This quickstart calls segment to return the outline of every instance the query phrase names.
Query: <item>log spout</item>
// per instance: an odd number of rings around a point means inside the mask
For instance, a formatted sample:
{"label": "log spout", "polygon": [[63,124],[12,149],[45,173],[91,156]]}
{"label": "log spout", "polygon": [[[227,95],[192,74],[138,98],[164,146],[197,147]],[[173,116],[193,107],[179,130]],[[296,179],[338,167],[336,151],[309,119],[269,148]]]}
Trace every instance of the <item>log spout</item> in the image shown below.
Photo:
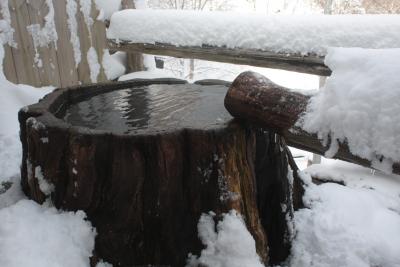
{"label": "log spout", "polygon": [[[279,133],[284,136],[288,145],[322,155],[329,149],[329,146],[324,146],[318,138],[316,134],[309,133],[300,128],[295,125],[302,113],[306,111],[310,96],[304,95],[298,92],[285,88],[274,83],[262,75],[252,72],[244,72],[237,77],[230,87],[224,101],[226,108],[232,116],[249,121],[256,125],[264,127],[268,129]],[[373,168],[371,161],[352,154],[349,149],[347,143],[340,143],[339,149],[334,158],[346,161],[367,167]],[[400,175],[400,163],[394,163],[392,167],[392,172],[396,174]]]}

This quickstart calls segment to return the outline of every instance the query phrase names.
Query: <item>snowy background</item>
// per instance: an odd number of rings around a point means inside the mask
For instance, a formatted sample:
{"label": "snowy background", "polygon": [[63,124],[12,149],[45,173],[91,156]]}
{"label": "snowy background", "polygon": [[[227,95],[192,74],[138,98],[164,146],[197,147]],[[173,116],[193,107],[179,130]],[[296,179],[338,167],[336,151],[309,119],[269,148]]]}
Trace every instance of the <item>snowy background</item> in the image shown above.
{"label": "snowy background", "polygon": [[[302,178],[306,185],[304,200],[306,208],[296,212],[294,217],[295,233],[291,256],[282,266],[304,267],[309,266],[371,266],[392,267],[400,266],[400,177],[369,169],[345,162],[323,158],[321,164],[310,165],[313,157],[310,153],[293,149],[293,155],[302,171]],[[49,201],[42,205],[26,199],[21,190],[19,182],[19,168],[21,157],[21,146],[18,134],[17,112],[20,108],[35,102],[54,88],[35,88],[28,85],[16,85],[6,80],[1,67],[0,83],[0,266],[19,267],[89,266],[89,258],[92,254],[96,232],[81,211],[75,213],[56,210]],[[352,152],[371,160],[384,153],[389,153],[388,162],[375,166],[390,173],[390,162],[399,160],[398,127],[400,121],[398,103],[400,88],[398,60],[400,56],[398,49],[372,51],[357,48],[353,50],[332,49],[325,61],[334,72],[314,102],[305,123],[306,129],[318,133],[323,138],[334,129],[337,138],[350,137]],[[316,94],[320,77],[283,71],[194,60],[175,59],[164,57],[164,69],[156,69],[153,55],[144,57],[147,71],[119,76],[125,72],[123,52],[109,56],[108,51],[102,63],[109,78],[123,80],[139,77],[177,77],[193,81],[206,78],[215,78],[231,81],[242,71],[253,70],[261,73],[280,85],[310,92]],[[215,227],[211,212],[199,218],[198,232],[199,237],[206,247],[199,255],[188,255],[188,264],[194,266],[200,262],[214,266],[262,266],[255,252],[255,245],[240,216],[234,212],[225,215],[222,221]],[[399,12],[397,1],[328,1],[332,5],[320,4],[324,1],[238,1],[177,1],[176,7],[170,5],[171,1],[149,0],[148,7],[220,10],[236,10],[255,11],[260,14],[363,13]],[[110,19],[111,14],[120,8],[120,1],[106,1],[97,0],[96,4],[102,11],[98,19]],[[4,44],[10,42],[9,28],[2,22],[1,40]],[[312,178],[330,182],[319,184],[312,183]],[[95,74],[99,63],[92,63],[91,71]],[[50,31],[46,38],[51,43],[55,37]],[[396,26],[399,20],[397,16],[388,24]],[[146,8],[144,1],[138,1],[136,6]],[[100,262],[97,267],[110,267],[108,263]],[[0,62],[3,62],[4,52],[0,47]],[[76,61],[80,58],[79,50],[75,50]],[[335,153],[335,144],[331,144],[331,153]],[[372,150],[360,150],[361,147],[372,147]],[[395,28],[390,34],[398,38]],[[400,47],[395,42],[391,42],[392,47]],[[69,2],[73,11],[73,0]],[[3,6],[8,1],[1,0]]]}

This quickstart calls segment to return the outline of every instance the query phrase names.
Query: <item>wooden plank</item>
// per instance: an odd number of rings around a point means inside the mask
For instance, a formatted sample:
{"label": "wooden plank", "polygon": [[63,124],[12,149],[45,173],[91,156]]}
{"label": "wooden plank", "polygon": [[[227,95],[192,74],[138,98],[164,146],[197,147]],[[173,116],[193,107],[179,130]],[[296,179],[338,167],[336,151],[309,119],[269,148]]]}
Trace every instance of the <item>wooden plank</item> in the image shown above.
{"label": "wooden plank", "polygon": [[[284,131],[284,136],[288,145],[299,149],[308,151],[313,153],[318,154],[323,156],[330,147],[323,146],[321,142],[315,134],[310,134],[296,127],[294,127],[289,130]],[[374,168],[369,160],[362,158],[352,154],[351,153],[347,144],[345,143],[340,143],[338,152],[331,158],[338,159],[360,165],[366,167],[370,168]],[[392,172],[395,174],[400,175],[400,163],[397,162],[392,165]]]}
{"label": "wooden plank", "polygon": [[70,41],[71,39],[71,34],[68,25],[68,18],[66,8],[66,0],[56,0],[53,1],[55,12],[55,22],[58,35],[57,50],[57,58],[58,62],[61,85],[62,87],[66,87],[78,84],[78,74],[75,62],[74,56],[74,52],[73,47]]}
{"label": "wooden plank", "polygon": [[[11,46],[9,44],[5,44],[4,47],[4,51],[3,70],[4,74],[6,78],[10,81],[14,83],[18,83],[18,81],[15,66],[13,57],[12,52]],[[2,13],[0,11],[0,19],[3,19]]]}
{"label": "wooden plank", "polygon": [[[59,71],[55,44],[52,42],[46,46],[40,46],[36,47],[39,56],[40,64],[36,63],[34,67],[38,68],[41,81],[41,85],[53,85],[59,87],[61,86],[60,75]],[[36,0],[34,1],[27,1],[27,7],[31,25],[38,24],[42,29],[45,25],[45,16],[49,13],[49,8],[45,0]]]}
{"label": "wooden plank", "polygon": [[161,43],[152,44],[142,43],[131,43],[124,41],[108,40],[108,45],[111,49],[129,52],[137,52],[151,54],[162,55],[181,58],[191,58],[236,64],[248,65],[268,68],[272,68],[324,76],[328,76],[332,73],[328,67],[324,65],[324,58],[319,56],[313,55],[304,56],[297,54],[282,54],[258,50],[249,50],[237,48],[233,49],[222,47],[216,47],[204,45],[199,47],[177,46]]}
{"label": "wooden plank", "polygon": [[[324,155],[330,146],[323,146],[317,135],[308,133],[301,129],[295,126],[301,115],[307,110],[307,106],[310,97],[275,84],[266,78],[252,72],[244,72],[237,77],[231,85],[225,97],[225,106],[231,115],[237,118],[246,120],[254,124],[282,134],[286,139],[287,143],[291,146],[314,153]],[[351,153],[347,143],[339,142],[339,149],[333,158],[339,159],[368,167],[373,168],[372,163],[368,160],[352,154]],[[393,173],[400,175],[400,162],[393,163]]]}
{"label": "wooden plank", "polygon": [[107,81],[107,77],[106,77],[102,63],[105,48],[106,49],[108,49],[106,39],[106,29],[105,25],[103,21],[97,20],[99,13],[93,0],[92,1],[92,5],[91,16],[94,22],[90,30],[91,30],[92,40],[92,45],[95,49],[97,53],[98,59],[100,66],[101,66],[99,76],[98,74],[97,81],[99,82],[103,81]]}
{"label": "wooden plank", "polygon": [[84,84],[91,83],[90,75],[90,71],[87,59],[87,53],[89,49],[91,46],[91,39],[90,32],[87,26],[86,25],[83,14],[80,10],[81,8],[80,1],[76,0],[78,7],[77,17],[78,29],[78,35],[80,39],[80,45],[82,56],[81,61],[78,66],[78,77],[80,82]]}
{"label": "wooden plank", "polygon": [[14,39],[18,46],[17,48],[12,48],[12,51],[18,82],[19,83],[29,84],[35,86],[42,86],[39,74],[38,69],[34,67],[34,57],[35,53],[32,39],[29,34],[26,27],[31,24],[30,23],[27,5],[25,0],[9,0],[11,20],[11,25],[15,30]]}

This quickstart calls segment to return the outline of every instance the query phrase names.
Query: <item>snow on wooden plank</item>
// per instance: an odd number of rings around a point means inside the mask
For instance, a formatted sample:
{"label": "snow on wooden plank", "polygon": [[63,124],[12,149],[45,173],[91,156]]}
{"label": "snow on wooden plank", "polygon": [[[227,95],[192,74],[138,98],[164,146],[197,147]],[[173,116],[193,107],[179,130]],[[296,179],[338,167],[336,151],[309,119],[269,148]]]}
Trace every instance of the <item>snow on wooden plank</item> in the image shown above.
{"label": "snow on wooden plank", "polygon": [[267,16],[253,13],[211,12],[160,10],[124,10],[113,14],[107,34],[110,46],[115,49],[127,51],[134,51],[180,57],[192,58],[289,70],[326,76],[332,72],[322,63],[328,47],[344,47],[389,48],[400,47],[400,37],[397,33],[400,26],[400,17],[387,15],[370,15],[356,16],[352,15],[330,16],[319,15],[309,16]]}
{"label": "snow on wooden plank", "polygon": [[287,70],[324,76],[329,76],[331,72],[323,63],[324,58],[316,55],[309,55],[305,56],[298,54],[283,54],[259,50],[243,49],[235,49],[223,47],[207,46],[205,45],[197,47],[191,46],[177,46],[169,44],[157,43],[153,44],[147,43],[139,43],[119,42],[115,40],[109,40],[109,45],[110,49],[125,51],[136,52],[169,56],[183,58],[192,58],[213,61],[254,66]]}

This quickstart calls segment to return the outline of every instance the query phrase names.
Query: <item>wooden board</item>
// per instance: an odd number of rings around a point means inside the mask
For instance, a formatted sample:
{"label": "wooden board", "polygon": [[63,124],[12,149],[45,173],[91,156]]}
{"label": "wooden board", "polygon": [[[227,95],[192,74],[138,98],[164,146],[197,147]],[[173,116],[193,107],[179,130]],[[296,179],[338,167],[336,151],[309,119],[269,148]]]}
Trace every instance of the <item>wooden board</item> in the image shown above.
{"label": "wooden board", "polygon": [[[39,64],[34,61],[35,68],[37,68],[39,72],[40,79],[41,85],[53,85],[59,87],[61,86],[60,75],[58,67],[58,63],[55,44],[52,41],[48,46],[40,47],[36,47],[37,52],[39,56],[38,59],[42,62]],[[38,24],[42,29],[45,24],[44,17],[48,14],[49,10],[45,0],[36,0],[34,1],[27,1],[27,7],[29,16],[30,24],[33,25]],[[31,34],[28,36],[32,38]]]}
{"label": "wooden board", "polygon": [[249,50],[237,48],[233,49],[221,47],[208,46],[204,45],[200,47],[176,46],[168,44],[158,43],[154,44],[140,43],[131,43],[123,41],[118,42],[114,40],[108,40],[108,44],[111,49],[129,52],[137,52],[151,54],[162,55],[181,58],[192,58],[213,61],[262,67],[279,69],[298,72],[318,75],[323,76],[328,76],[332,73],[328,67],[324,65],[324,58],[319,56],[312,55],[304,56],[297,54],[282,54],[258,50]]}
{"label": "wooden board", "polygon": [[[17,83],[18,81],[15,67],[14,60],[11,47],[9,44],[5,44],[4,47],[4,51],[3,70],[4,74],[8,80],[14,83]],[[3,19],[2,13],[0,11],[0,19]]]}
{"label": "wooden board", "polygon": [[17,48],[12,48],[13,57],[17,75],[18,83],[22,83],[29,84],[35,86],[42,86],[39,73],[37,68],[33,66],[35,52],[32,39],[28,32],[26,27],[31,24],[30,23],[28,8],[25,0],[10,0],[9,2],[10,6],[11,24],[15,30],[14,39],[17,44]]}
{"label": "wooden board", "polygon": [[68,19],[66,8],[66,0],[57,0],[53,1],[55,12],[55,22],[58,35],[57,50],[57,56],[61,86],[65,87],[77,84],[78,78],[78,73],[75,62],[74,56],[74,52],[73,47],[70,41],[71,39],[71,34],[67,23]]}

